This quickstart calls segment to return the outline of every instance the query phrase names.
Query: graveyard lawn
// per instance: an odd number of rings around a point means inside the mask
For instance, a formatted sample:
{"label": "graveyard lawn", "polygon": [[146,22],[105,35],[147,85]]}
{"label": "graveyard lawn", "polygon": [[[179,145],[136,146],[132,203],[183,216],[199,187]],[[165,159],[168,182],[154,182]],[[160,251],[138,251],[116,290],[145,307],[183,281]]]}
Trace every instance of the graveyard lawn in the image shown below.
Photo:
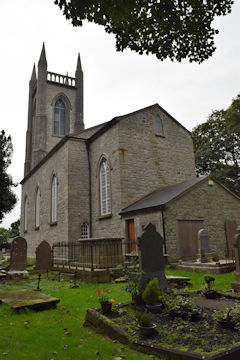
{"label": "graveyard lawn", "polygon": [[[149,355],[145,355],[138,352],[134,351],[127,346],[113,341],[102,335],[97,334],[90,329],[83,327],[84,322],[87,309],[91,308],[95,308],[99,306],[97,296],[95,292],[98,288],[103,289],[109,288],[111,291],[111,297],[118,303],[126,302],[130,300],[130,296],[125,290],[127,284],[87,284],[79,283],[80,287],[75,289],[70,288],[70,281],[57,281],[58,277],[56,274],[50,273],[50,280],[47,280],[45,273],[42,277],[40,286],[43,293],[59,298],[60,302],[55,309],[38,312],[27,310],[23,311],[18,314],[7,305],[5,304],[0,305],[0,358],[11,360],[29,359],[34,360],[50,359],[59,360],[94,360],[98,359],[111,360],[115,358],[119,358],[130,360],[150,360]],[[31,290],[37,288],[37,275],[31,275],[29,280],[18,282],[0,282],[0,291],[3,292],[15,290],[27,289]],[[204,283],[204,274],[199,273],[185,272],[166,269],[166,274],[170,275],[187,276],[192,278],[193,289],[199,289]],[[215,275],[216,288],[229,289],[231,286],[231,282],[235,280],[234,274]],[[153,356],[152,359],[158,359]]]}
{"label": "graveyard lawn", "polygon": [[[41,311],[26,310],[16,313],[8,304],[0,304],[0,359],[17,360],[28,359],[35,360],[77,360],[94,360],[98,359],[111,360],[118,358],[122,355],[128,360],[149,360],[149,356],[132,350],[129,347],[113,341],[86,328],[83,325],[87,309],[99,306],[98,300],[95,290],[98,288],[102,289],[109,288],[111,291],[111,296],[118,302],[130,301],[130,297],[126,292],[122,290],[124,284],[87,284],[79,283],[80,287],[75,289],[70,288],[70,281],[57,281],[57,276],[51,273],[49,278],[56,278],[56,280],[47,280],[45,273],[40,285],[43,293],[59,298],[61,300],[55,309]],[[31,290],[37,288],[37,275],[33,275],[28,281],[0,283],[0,292],[27,289]]]}

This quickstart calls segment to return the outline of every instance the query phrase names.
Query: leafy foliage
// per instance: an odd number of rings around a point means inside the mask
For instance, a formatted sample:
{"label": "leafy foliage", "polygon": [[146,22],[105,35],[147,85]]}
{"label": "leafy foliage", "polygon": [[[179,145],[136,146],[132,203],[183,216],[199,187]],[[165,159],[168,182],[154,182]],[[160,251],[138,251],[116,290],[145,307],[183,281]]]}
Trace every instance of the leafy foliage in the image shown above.
{"label": "leafy foliage", "polygon": [[6,229],[1,227],[0,230],[0,245],[6,244],[8,242],[9,236],[9,231]]}
{"label": "leafy foliage", "polygon": [[193,130],[193,138],[197,173],[200,175],[212,173],[214,177],[235,193],[240,195],[240,173],[239,169],[240,159],[240,131],[237,130],[237,126],[235,122],[239,115],[240,111],[240,95],[237,98],[227,110],[221,110],[213,111],[206,122],[197,126]]}
{"label": "leafy foliage", "polygon": [[143,312],[137,312],[136,315],[137,320],[140,326],[148,327],[152,326],[153,322],[153,314],[149,313],[145,311]]}
{"label": "leafy foliage", "polygon": [[114,34],[116,39],[116,47],[117,51],[122,51],[127,48],[129,48],[141,54],[155,54],[160,61],[168,58],[179,61],[186,58],[192,61],[200,63],[211,56],[215,50],[214,37],[219,31],[211,26],[215,17],[227,14],[231,12],[232,0],[210,0],[206,1],[198,0],[163,0],[159,1],[151,0],[83,0],[79,1],[73,0],[55,0],[54,3],[60,7],[67,19],[71,19],[73,26],[82,26],[85,20],[104,26],[106,32]]}
{"label": "leafy foliage", "polygon": [[146,304],[155,304],[158,302],[160,295],[161,297],[161,292],[159,286],[158,279],[156,278],[152,279],[154,280],[149,281],[143,293],[142,294],[142,298]]}
{"label": "leafy foliage", "polygon": [[11,211],[15,204],[17,199],[14,193],[12,192],[11,187],[15,185],[12,180],[11,176],[6,172],[8,167],[11,163],[11,158],[13,149],[12,147],[11,136],[6,137],[4,130],[0,133],[0,223],[3,218],[5,214]]}
{"label": "leafy foliage", "polygon": [[20,219],[12,223],[11,224],[11,225],[8,231],[9,231],[9,237],[12,238],[19,236],[20,234],[19,228],[20,224]]}

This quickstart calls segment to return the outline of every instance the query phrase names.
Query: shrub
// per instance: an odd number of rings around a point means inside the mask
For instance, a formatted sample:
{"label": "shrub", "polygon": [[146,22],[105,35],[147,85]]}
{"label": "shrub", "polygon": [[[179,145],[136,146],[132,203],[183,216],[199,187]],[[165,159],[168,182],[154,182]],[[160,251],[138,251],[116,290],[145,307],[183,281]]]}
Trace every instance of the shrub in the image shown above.
{"label": "shrub", "polygon": [[152,279],[154,280],[149,281],[142,295],[142,298],[146,304],[156,304],[159,300],[160,295],[161,297],[161,292],[159,287],[158,280],[157,278]]}
{"label": "shrub", "polygon": [[139,312],[136,314],[137,320],[140,326],[147,327],[148,327],[152,326],[153,320],[153,315],[151,313],[143,312],[144,313]]}

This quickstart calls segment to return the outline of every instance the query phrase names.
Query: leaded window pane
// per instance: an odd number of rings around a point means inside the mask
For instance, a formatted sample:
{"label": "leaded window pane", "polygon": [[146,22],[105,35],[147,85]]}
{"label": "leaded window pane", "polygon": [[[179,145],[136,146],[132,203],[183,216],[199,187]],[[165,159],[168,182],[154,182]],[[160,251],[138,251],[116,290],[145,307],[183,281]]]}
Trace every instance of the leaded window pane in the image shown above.
{"label": "leaded window pane", "polygon": [[103,215],[110,214],[111,210],[111,206],[110,187],[110,169],[108,164],[106,160],[104,160],[101,165],[100,168],[100,193],[101,211],[101,215]]}
{"label": "leaded window pane", "polygon": [[87,223],[83,223],[81,227],[81,237],[82,239],[86,239],[89,238],[89,228]]}
{"label": "leaded window pane", "polygon": [[51,220],[52,222],[56,222],[57,220],[57,180],[56,176],[54,176],[52,181],[51,196]]}
{"label": "leaded window pane", "polygon": [[157,115],[156,118],[156,134],[161,135],[163,135],[163,128],[162,121],[159,115]]}
{"label": "leaded window pane", "polygon": [[38,187],[36,194],[35,212],[35,226],[38,227],[40,226],[40,190]]}
{"label": "leaded window pane", "polygon": [[62,99],[60,99],[55,103],[54,112],[54,134],[60,136],[64,136],[66,133],[66,108],[64,103]]}

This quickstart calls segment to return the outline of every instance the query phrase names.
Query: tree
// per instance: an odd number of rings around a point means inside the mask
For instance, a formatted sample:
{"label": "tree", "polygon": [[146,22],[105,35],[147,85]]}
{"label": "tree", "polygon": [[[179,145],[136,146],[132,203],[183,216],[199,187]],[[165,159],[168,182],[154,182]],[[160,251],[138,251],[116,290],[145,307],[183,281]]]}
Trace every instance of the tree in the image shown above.
{"label": "tree", "polygon": [[12,238],[19,236],[20,234],[19,228],[20,224],[20,219],[12,223],[11,224],[10,228],[8,229],[9,233],[9,237]]}
{"label": "tree", "polygon": [[[218,180],[235,193],[240,196],[240,171],[239,167],[240,163],[240,136],[239,132],[233,130],[230,119],[230,114],[234,115],[232,109],[233,101],[232,105],[226,110],[213,111],[206,122],[195,127],[192,132],[193,137],[196,165],[197,174],[201,175],[210,173]],[[238,96],[239,101],[240,101],[240,97]]]}
{"label": "tree", "polygon": [[11,176],[6,172],[8,167],[11,163],[11,158],[13,150],[12,145],[11,136],[6,137],[4,130],[0,134],[0,222],[6,213],[10,212],[14,206],[17,200],[16,195],[12,192],[11,187],[16,186],[13,182]]}
{"label": "tree", "polygon": [[7,244],[8,243],[9,235],[9,231],[6,229],[1,227],[0,230],[0,246],[4,244]]}
{"label": "tree", "polygon": [[231,12],[233,0],[119,0],[55,0],[54,3],[59,6],[66,18],[71,20],[73,26],[82,26],[85,20],[104,26],[106,32],[114,34],[116,39],[116,47],[117,51],[122,51],[127,48],[129,48],[141,54],[155,54],[160,61],[168,58],[179,61],[186,58],[192,61],[201,63],[212,55],[216,48],[214,42],[214,37],[219,31],[212,27],[212,23],[216,16],[226,15]]}

